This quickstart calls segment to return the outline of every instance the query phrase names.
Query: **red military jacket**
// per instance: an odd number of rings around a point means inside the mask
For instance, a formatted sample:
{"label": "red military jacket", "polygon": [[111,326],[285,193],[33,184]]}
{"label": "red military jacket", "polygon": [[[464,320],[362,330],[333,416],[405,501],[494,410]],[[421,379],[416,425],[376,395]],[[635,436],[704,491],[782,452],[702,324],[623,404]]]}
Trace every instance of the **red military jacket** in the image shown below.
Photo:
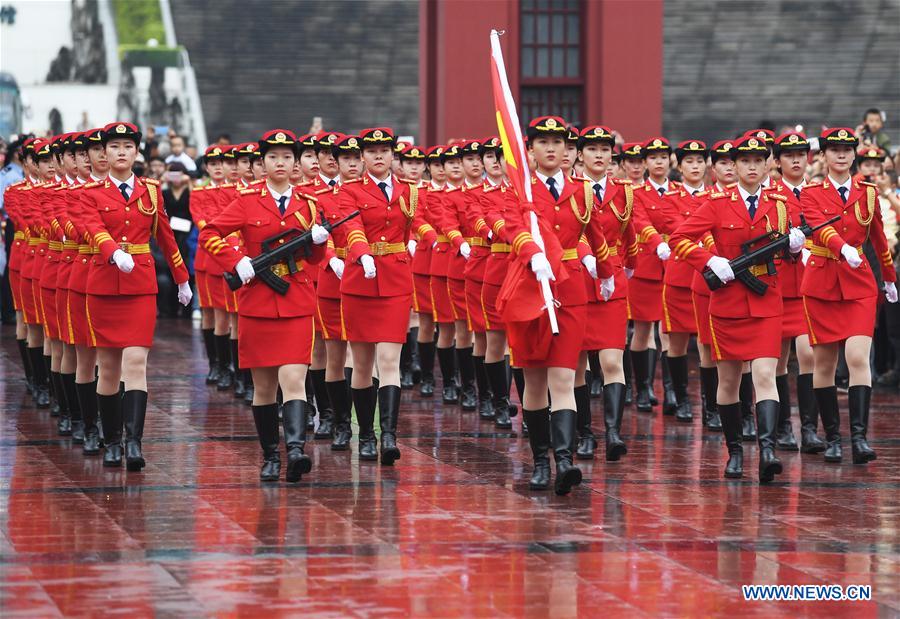
{"label": "red military jacket", "polygon": [[[558,199],[554,199],[544,183],[532,175],[532,194],[534,211],[555,235],[563,251],[562,264],[553,264],[553,257],[548,254],[557,282],[551,282],[555,297],[564,305],[571,306],[583,305],[588,301],[582,273],[584,268],[579,258],[579,244],[581,237],[585,235],[591,252],[596,255],[599,278],[607,278],[615,274],[614,265],[609,261],[610,254],[600,219],[593,216],[594,206],[594,193],[584,184],[564,175],[563,186]],[[505,213],[506,226],[513,239],[513,250],[517,259],[527,266],[534,255],[541,252],[531,233],[530,209],[528,204],[513,204]],[[569,276],[561,282],[560,268],[565,268]]]}
{"label": "red military jacket", "polygon": [[[668,223],[667,209],[663,198],[649,181],[635,189],[635,206],[633,216],[634,227],[638,237],[638,255],[636,263],[634,278],[658,281],[663,281],[665,265],[657,256],[656,249],[659,244],[667,240],[667,235],[663,236],[659,231],[667,229]],[[681,184],[670,180],[668,187],[670,191],[680,189]]]}
{"label": "red military jacket", "polygon": [[[609,247],[609,263],[614,267],[615,287],[611,300],[627,297],[628,284],[624,268],[634,268],[638,251],[638,246],[632,221],[634,202],[634,195],[631,181],[608,176],[602,202],[598,201],[594,193],[594,211],[591,218],[597,218],[601,224],[604,236]],[[603,302],[599,280],[594,280],[586,271],[584,276],[587,289],[589,302],[596,303]],[[593,180],[584,177],[585,188],[593,193]],[[584,236],[581,243],[586,244]]]}
{"label": "red military jacket", "polygon": [[429,214],[434,202],[434,193],[439,190],[435,189],[433,184],[423,182],[417,185],[419,192],[419,206],[426,224],[415,231],[417,245],[412,262],[412,274],[427,276],[431,274],[431,266],[434,243],[423,242],[423,235],[434,228],[431,222],[433,218]]}
{"label": "red military jacket", "polygon": [[10,249],[10,255],[8,259],[8,268],[12,271],[20,272],[24,253],[27,251],[26,225],[20,206],[20,193],[23,188],[29,186],[28,181],[23,179],[7,187],[4,193],[4,200],[3,205],[8,217],[13,223],[15,229],[13,242]]}
{"label": "red military jacket", "polygon": [[[459,280],[466,279],[468,272],[468,264],[473,261],[482,261],[488,256],[487,243],[487,234],[489,230],[482,215],[478,196],[481,192],[481,185],[470,187],[464,183],[459,187],[446,186],[442,195],[441,228],[450,241],[451,247],[446,277]],[[466,260],[459,251],[463,242],[468,242],[471,250],[470,259]]]}
{"label": "red military jacket", "polygon": [[[206,213],[210,200],[206,193],[207,187],[197,187],[191,189],[189,207],[192,219],[200,232],[206,226],[209,220]],[[200,245],[198,245],[195,256],[194,263],[194,270],[200,272],[206,272],[210,261],[208,252]]]}
{"label": "red military jacket", "polygon": [[455,251],[444,227],[448,223],[443,216],[445,188],[437,188],[431,183],[427,196],[426,210],[423,214],[424,219],[434,230],[436,234],[435,239],[436,243],[431,250],[430,276],[447,277],[451,254]]}
{"label": "red military jacket", "polygon": [[509,268],[512,245],[512,239],[508,234],[504,214],[507,208],[519,206],[518,199],[507,184],[492,186],[486,183],[480,197],[485,222],[490,228],[492,236],[490,248],[490,255],[486,262],[483,277],[484,283],[498,286],[502,285]]}
{"label": "red military jacket", "polygon": [[[707,198],[710,192],[705,189],[692,196],[682,185],[680,188],[666,192],[662,201],[665,215],[667,220],[661,229],[665,234],[670,235],[687,219],[698,209]],[[664,281],[667,286],[686,288],[691,288],[694,276],[698,273],[685,260],[677,255],[672,255],[665,268]],[[709,235],[705,235],[700,239],[704,246],[708,246]]]}
{"label": "red military jacket", "polygon": [[[419,208],[419,192],[417,186],[393,176],[391,200],[387,200],[381,190],[367,173],[361,180],[343,183],[338,195],[339,208],[343,217],[359,209],[361,215],[351,220],[344,226],[348,243],[348,258],[341,284],[341,291],[343,295],[379,296],[394,296],[412,294],[413,289],[411,265],[412,260],[406,248],[411,232],[415,231],[425,243],[433,243],[437,236],[434,230],[425,220]],[[358,259],[365,254],[373,255],[377,271],[376,278],[365,279],[363,269]]]}
{"label": "red military jacket", "polygon": [[[178,285],[188,281],[189,275],[176,243],[165,209],[158,180],[136,177],[133,189],[127,203],[116,184],[107,179],[103,182],[88,183],[81,191],[83,220],[100,253],[93,255],[87,283],[88,293],[94,295],[145,295],[158,293],[155,263],[149,248],[151,236],[155,239],[165,257],[174,280]],[[132,254],[135,265],[132,272],[123,274],[111,260],[116,249],[122,249]]]}
{"label": "red military jacket", "polygon": [[[87,282],[93,255],[100,251],[93,245],[93,239],[85,223],[83,211],[82,198],[85,188],[89,183],[75,185],[67,195],[67,210],[71,227],[71,239],[78,244],[77,252],[73,260],[73,264],[69,275],[68,288],[73,291],[83,294],[87,294]],[[70,235],[69,227],[67,224],[67,239]]]}
{"label": "red military jacket", "polygon": [[[340,226],[332,231],[326,247],[324,259],[320,263],[316,292],[318,296],[323,298],[340,299],[340,291],[341,281],[334,272],[329,263],[332,256],[344,261],[347,255],[347,243],[345,226]],[[333,224],[342,217],[338,204],[337,195],[340,189],[340,185],[320,187],[316,190],[314,183],[309,183],[309,188],[314,189],[314,193],[318,201],[318,207],[324,214],[326,219]]]}
{"label": "red military jacket", "polygon": [[[827,178],[823,183],[808,184],[802,191],[800,200],[803,212],[810,226],[814,227],[838,215],[842,216],[839,221],[816,232],[809,248],[812,253],[803,274],[801,292],[805,296],[832,301],[868,298],[878,294],[871,266],[862,251],[862,246],[869,238],[880,260],[879,265],[884,281],[895,282],[896,278],[880,215],[880,209],[875,185],[860,181],[853,181],[845,205],[836,189]],[[857,248],[862,258],[862,263],[856,270],[850,267],[839,252],[845,243]]]}
{"label": "red military jacket", "polygon": [[30,277],[40,284],[43,271],[49,259],[49,242],[51,234],[52,212],[50,204],[53,190],[58,186],[56,180],[36,185],[30,195],[30,205],[32,238],[37,240]]}
{"label": "red military jacket", "polygon": [[[789,219],[788,209],[783,200],[775,200],[774,194],[762,191],[759,205],[752,221],[746,207],[737,190],[726,192],[715,192],[675,230],[670,239],[673,255],[685,261],[701,273],[713,254],[707,249],[697,244],[708,232],[712,234],[717,254],[730,260],[741,256],[741,244],[770,230],[787,232]],[[770,276],[763,273],[756,273],[757,277],[770,286],[762,297],[754,293],[736,279],[710,294],[710,314],[722,318],[775,317],[783,313],[783,304],[777,275]]]}
{"label": "red military jacket", "polygon": [[[284,216],[280,212],[267,186],[263,185],[241,190],[237,198],[203,228],[199,234],[198,245],[205,247],[222,271],[233,271],[237,263],[245,256],[253,258],[261,254],[263,241],[292,229],[307,231],[315,224],[318,212],[316,197],[294,187]],[[256,277],[238,291],[238,313],[243,316],[264,318],[312,316],[316,310],[315,291],[310,273],[325,254],[325,245],[312,245],[311,257],[307,258],[302,255],[296,256],[297,273],[281,275],[290,283],[287,295],[280,295]],[[244,241],[243,247],[237,247],[225,238],[239,231]],[[279,266],[287,269],[287,262]]]}
{"label": "red military jacket", "polygon": [[[802,297],[800,290],[804,269],[803,264],[798,255],[797,259],[782,261],[779,270],[779,276],[783,298],[798,298]],[[792,191],[780,182],[770,184],[769,191],[785,198],[791,217],[791,225],[795,227],[801,224],[799,216],[802,210],[800,201]]]}
{"label": "red military jacket", "polygon": [[68,186],[62,200],[61,211],[57,218],[64,234],[63,250],[57,277],[57,288],[69,289],[72,270],[79,257],[79,239],[75,224],[76,220],[80,217],[80,211],[77,198],[73,197],[83,188],[84,183],[77,179],[74,183]]}

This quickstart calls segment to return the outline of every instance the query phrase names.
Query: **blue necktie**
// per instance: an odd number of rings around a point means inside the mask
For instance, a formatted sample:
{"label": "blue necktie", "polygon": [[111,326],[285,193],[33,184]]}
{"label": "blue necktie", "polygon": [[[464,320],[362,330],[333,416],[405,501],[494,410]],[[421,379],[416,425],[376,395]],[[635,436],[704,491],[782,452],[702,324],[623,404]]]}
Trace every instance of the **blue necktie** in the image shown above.
{"label": "blue necktie", "polygon": [[748,210],[751,221],[755,216],[757,208],[756,204],[758,197],[753,195],[747,197],[747,201],[749,205]]}
{"label": "blue necktie", "polygon": [[801,192],[799,188],[793,188],[793,192],[795,196],[799,201],[801,193]]}
{"label": "blue necktie", "polygon": [[555,178],[551,177],[546,180],[548,189],[551,194],[555,200],[559,200],[559,192],[556,187],[556,182]]}
{"label": "blue necktie", "polygon": [[848,188],[846,187],[839,187],[838,190],[839,193],[843,203],[846,204],[847,202],[847,196]]}
{"label": "blue necktie", "polygon": [[120,191],[124,198],[126,202],[129,200],[128,186],[127,183],[122,183],[119,187]]}
{"label": "blue necktie", "polygon": [[281,214],[283,216],[286,210],[286,202],[288,198],[287,196],[283,196],[279,198],[278,199],[278,207]]}
{"label": "blue necktie", "polygon": [[599,202],[603,203],[602,202],[604,194],[601,186],[600,183],[595,183],[593,186],[594,192]]}
{"label": "blue necktie", "polygon": [[387,183],[383,181],[378,183],[378,186],[384,195],[386,200],[390,203],[390,196],[388,195],[387,188]]}

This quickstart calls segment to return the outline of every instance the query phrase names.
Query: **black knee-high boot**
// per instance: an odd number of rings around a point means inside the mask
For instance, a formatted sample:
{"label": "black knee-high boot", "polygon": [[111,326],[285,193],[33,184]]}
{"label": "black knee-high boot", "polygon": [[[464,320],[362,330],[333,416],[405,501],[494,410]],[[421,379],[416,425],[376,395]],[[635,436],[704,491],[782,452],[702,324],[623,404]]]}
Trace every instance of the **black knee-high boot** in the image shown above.
{"label": "black knee-high boot", "polygon": [[36,347],[32,348],[28,348],[28,352],[33,373],[34,381],[33,399],[37,407],[43,409],[49,408],[50,404],[49,383],[49,372],[46,371],[43,358],[43,351],[41,347]]}
{"label": "black knee-high boot", "polygon": [[282,418],[287,460],[286,481],[293,483],[300,481],[302,475],[311,472],[311,459],[304,452],[308,410],[307,401],[297,399],[284,402],[282,409]]}
{"label": "black knee-high boot", "polygon": [[362,389],[351,388],[353,405],[355,409],[359,428],[359,459],[365,461],[375,461],[378,457],[376,445],[376,437],[374,431],[374,420],[377,392],[377,388],[373,385]]}
{"label": "black knee-high boot", "polygon": [[382,465],[390,466],[401,457],[400,451],[396,443],[396,436],[400,402],[401,388],[397,386],[389,385],[378,389],[378,398],[379,418],[381,433],[381,441],[380,460]]}
{"label": "black knee-high boot", "polygon": [[722,431],[722,424],[718,410],[717,401],[718,375],[717,367],[700,367],[701,388],[704,395],[703,402],[704,426],[711,430],[718,431]]}
{"label": "black knee-high boot", "polygon": [[826,436],[827,447],[824,453],[824,461],[837,463],[842,461],[842,453],[839,412],[836,386],[820,388],[814,388],[815,397]]}
{"label": "black knee-high boot", "polygon": [[23,339],[17,339],[17,345],[21,360],[26,381],[26,388],[29,394],[33,392],[33,372],[27,346],[27,340]]}
{"label": "black knee-high boot", "polygon": [[230,350],[232,362],[234,370],[234,379],[233,383],[234,395],[236,399],[244,398],[246,389],[246,371],[240,368],[239,362],[238,339],[230,339]]}
{"label": "black knee-high boot", "polygon": [[96,380],[89,383],[76,383],[75,386],[80,409],[82,414],[84,429],[84,441],[82,449],[84,455],[96,455],[99,453],[100,445],[99,429],[97,424],[98,420],[98,409],[96,389]]}
{"label": "black knee-high boot", "polygon": [[463,411],[475,411],[478,407],[478,399],[475,384],[475,369],[473,359],[473,347],[456,348],[460,376],[462,383],[462,387],[460,399],[460,404]]}
{"label": "black knee-high boot", "polygon": [[480,418],[489,420],[494,418],[495,412],[492,401],[493,396],[485,368],[485,356],[474,356],[472,357],[478,394],[478,408]]}
{"label": "black knee-high boot", "polygon": [[224,391],[232,388],[234,378],[231,363],[231,355],[230,336],[226,334],[224,335],[215,335],[216,354],[219,371],[219,377],[217,383],[217,391]]}
{"label": "black knee-high boot", "polygon": [[56,382],[54,378],[55,372],[52,371],[52,357],[42,353],[42,360],[46,374],[48,377],[48,384],[50,399],[50,415],[53,417],[58,417],[60,413],[60,406],[56,390]]}
{"label": "black knee-high boot", "polygon": [[742,416],[740,402],[730,404],[717,404],[722,423],[722,428],[729,456],[724,473],[724,478],[740,478],[743,474],[742,427]]}
{"label": "black knee-high boot", "polygon": [[430,397],[434,395],[434,372],[435,346],[433,342],[418,342],[419,356],[419,360],[421,368],[421,380],[419,392],[422,397]]}
{"label": "black knee-high boot", "polygon": [[145,460],[142,453],[142,438],[147,406],[148,392],[140,390],[129,390],[124,393],[122,400],[123,423],[125,432],[125,450],[126,468],[130,471],[139,471],[145,467]]}
{"label": "black knee-high boot", "polygon": [[263,463],[260,470],[260,481],[279,481],[281,466],[279,450],[280,441],[278,419],[278,403],[262,405],[255,405],[251,407],[259,441],[263,454]]}
{"label": "black knee-high boot", "polygon": [[818,410],[813,385],[813,377],[812,373],[798,374],[796,383],[799,415],[801,422],[801,452],[815,454],[825,451],[827,444],[817,435],[818,419]]}
{"label": "black knee-high boot", "polygon": [[444,404],[457,404],[459,400],[459,391],[456,385],[455,379],[456,369],[456,351],[454,347],[437,348],[437,354],[442,376],[442,398]]}
{"label": "black knee-high boot", "polygon": [[[657,406],[659,401],[655,393],[655,379],[657,366],[662,356],[656,351],[658,350],[650,347],[647,360],[648,362],[649,396],[651,406]],[[664,368],[663,373],[665,375],[666,371]],[[666,377],[663,375],[664,381]]]}
{"label": "black knee-high boot", "polygon": [[52,389],[55,395],[59,411],[59,416],[57,422],[58,435],[67,436],[72,434],[72,423],[67,399],[61,373],[57,372],[51,372],[51,381]]}
{"label": "black knee-high boot", "polygon": [[573,458],[576,447],[576,411],[569,409],[564,409],[551,412],[550,417],[550,425],[551,445],[553,449],[556,466],[556,475],[554,487],[556,495],[564,495],[569,493],[572,487],[579,485],[582,479],[582,472],[573,462]]}
{"label": "black knee-high boot", "polygon": [[422,375],[422,371],[419,347],[418,339],[419,327],[414,327],[409,330],[408,337],[408,341],[411,351],[411,355],[410,368],[412,373],[413,385],[420,383]]}
{"label": "black knee-high boot", "polygon": [[216,342],[213,328],[201,329],[205,349],[208,360],[209,368],[208,374],[206,378],[206,384],[211,385],[217,383],[220,377],[220,373],[218,363],[216,351]]}
{"label": "black knee-high boot", "polygon": [[334,413],[325,381],[326,369],[320,369],[318,370],[309,370],[308,374],[311,378],[317,406],[319,419],[319,425],[314,434],[314,439],[328,439],[332,438],[333,432],[333,421]]}
{"label": "black knee-high boot", "polygon": [[632,366],[633,366],[637,392],[635,399],[636,408],[638,412],[652,412],[651,395],[651,388],[652,378],[650,374],[650,359],[652,355],[655,355],[655,351],[648,349],[640,351],[631,351]]}
{"label": "black knee-high boot", "polygon": [[122,410],[122,397],[117,393],[112,395],[97,395],[98,408],[103,429],[105,448],[103,463],[103,467],[121,467],[123,454],[122,447],[123,414]]}
{"label": "black knee-high boot", "polygon": [[848,388],[849,415],[853,464],[865,464],[877,458],[876,452],[867,444],[867,430],[870,410],[871,386],[855,385]]}
{"label": "black knee-high boot", "polygon": [[782,473],[782,464],[775,455],[775,438],[777,430],[779,411],[779,402],[775,400],[761,400],[756,403],[756,411],[758,431],[759,459],[759,479],[760,483],[772,481],[776,475]]}
{"label": "black knee-high boot", "polygon": [[82,414],[77,395],[75,383],[75,373],[70,374],[61,374],[61,380],[71,420],[71,433],[74,444],[83,444],[84,440],[84,427]]}
{"label": "black knee-high boot", "polygon": [[592,351],[588,353],[588,362],[592,380],[588,383],[590,396],[593,400],[602,397],[604,381],[601,367],[599,359],[599,351]]}
{"label": "black knee-high boot", "polygon": [[633,404],[633,369],[632,367],[631,352],[627,345],[623,352],[623,368],[625,383],[625,405],[627,406]]}
{"label": "black knee-high boot", "polygon": [[664,391],[663,411],[664,415],[674,415],[678,409],[678,403],[674,388],[673,378],[671,372],[671,367],[667,352],[662,352],[660,357],[662,368],[662,375]]}
{"label": "black knee-high boot", "polygon": [[[520,403],[524,402],[524,373],[522,368],[516,368],[511,368],[512,379],[516,387]],[[527,420],[523,415],[522,426],[522,434],[524,437],[528,437],[529,433]]]}
{"label": "black knee-high boot", "polygon": [[509,384],[507,376],[506,365],[506,361],[499,361],[483,364],[493,397],[494,424],[497,428],[508,429],[512,427],[511,416],[512,418],[511,409],[515,409],[515,406],[510,404],[509,399]]}
{"label": "black knee-high boot", "polygon": [[692,405],[688,395],[688,367],[687,356],[683,356],[675,357],[669,356],[667,357],[673,388],[675,394],[677,406],[675,413],[676,420],[682,422],[688,422],[692,421]]}
{"label": "black knee-high boot", "polygon": [[415,384],[413,379],[412,366],[412,356],[415,340],[411,329],[407,331],[405,343],[402,345],[400,359],[400,385],[402,389],[409,389],[413,388]]}
{"label": "black knee-high boot", "polygon": [[776,449],[788,451],[798,451],[798,446],[792,428],[790,419],[791,415],[791,404],[790,389],[788,375],[786,374],[780,376],[776,376],[776,386],[779,399],[779,410],[775,443]]}
{"label": "black knee-high boot", "polygon": [[545,490],[549,487],[550,477],[550,466],[549,451],[551,446],[549,408],[544,408],[537,410],[523,410],[523,423],[527,423],[530,429],[528,437],[533,456],[534,468],[529,484],[530,490]]}
{"label": "black knee-high boot", "polygon": [[753,415],[753,393],[752,372],[742,373],[739,391],[739,397],[741,406],[742,418],[742,441],[749,442],[756,440],[757,431]]}
{"label": "black knee-high boot", "polygon": [[589,460],[593,459],[596,446],[596,439],[592,430],[591,401],[590,389],[592,373],[589,369],[586,373],[585,384],[574,388],[574,394],[576,406],[578,439],[576,454],[576,459]]}
{"label": "black knee-high boot", "polygon": [[606,452],[605,456],[607,461],[617,461],[623,456],[627,454],[627,447],[620,435],[621,427],[624,411],[624,383],[609,383],[604,386],[604,416],[606,435]]}
{"label": "black knee-high boot", "polygon": [[307,415],[306,416],[306,431],[313,431],[315,427],[315,418],[318,413],[318,402],[314,400],[315,395],[314,386],[312,378],[312,374],[308,371],[306,375],[305,384],[305,391],[307,399],[306,406]]}
{"label": "black knee-high boot", "polygon": [[351,417],[352,407],[349,388],[346,380],[325,382],[325,385],[334,414],[334,436],[331,449],[335,451],[344,451],[349,449],[349,444],[352,437]]}

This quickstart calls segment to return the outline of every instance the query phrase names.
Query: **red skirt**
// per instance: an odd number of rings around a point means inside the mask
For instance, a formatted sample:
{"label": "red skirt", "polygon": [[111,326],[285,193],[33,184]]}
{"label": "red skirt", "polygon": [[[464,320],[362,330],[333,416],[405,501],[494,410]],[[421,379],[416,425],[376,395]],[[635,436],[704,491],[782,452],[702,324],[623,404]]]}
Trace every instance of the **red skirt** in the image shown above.
{"label": "red skirt", "polygon": [[208,294],[212,308],[224,311],[227,311],[226,297],[225,293],[224,278],[220,275],[207,275]]}
{"label": "red skirt", "polygon": [[783,318],[783,331],[782,335],[783,339],[792,339],[799,336],[808,334],[808,325],[804,309],[802,297],[785,297],[783,300],[784,313]]}
{"label": "red skirt", "polygon": [[447,278],[449,294],[452,306],[454,320],[468,321],[466,299],[465,280],[451,278]]}
{"label": "red skirt", "polygon": [[525,322],[507,322],[507,332],[516,367],[527,368],[541,368],[558,367],[576,370],[584,339],[586,310],[585,305],[570,307],[562,306],[556,309],[560,332],[557,336],[552,335],[548,316],[545,311],[538,319]]}
{"label": "red skirt", "polygon": [[69,290],[67,310],[72,339],[71,343],[78,346],[91,346],[90,338],[87,319],[87,298],[85,294]]}
{"label": "red skirt", "polygon": [[341,319],[341,300],[337,299],[322,297],[317,297],[317,322],[321,327],[321,331],[325,340],[343,340],[343,331]]}
{"label": "red skirt", "polygon": [[466,279],[465,282],[466,314],[468,318],[468,329],[477,333],[485,333],[487,328],[481,300],[481,292],[483,285],[481,282]]}
{"label": "red skirt", "polygon": [[431,276],[430,288],[434,319],[438,323],[449,323],[455,320],[452,303],[450,297],[447,278],[439,276]]}
{"label": "red skirt", "polygon": [[587,304],[586,317],[586,327],[584,337],[583,350],[590,351],[610,349],[625,350],[627,335],[628,311],[626,298],[622,297],[605,302],[592,302]]}
{"label": "red skirt", "polygon": [[208,279],[208,274],[204,271],[195,271],[195,280],[197,288],[199,306],[204,309],[212,308],[212,300],[210,293]]}
{"label": "red skirt", "polygon": [[663,284],[663,332],[668,333],[685,333],[692,334],[697,332],[695,315],[693,309],[692,292],[690,288],[674,286]]}
{"label": "red skirt", "polygon": [[250,317],[238,314],[238,344],[239,364],[241,368],[278,367],[284,365],[297,364],[310,365],[314,340],[314,321],[313,316],[270,318]]}
{"label": "red skirt", "polygon": [[487,330],[495,330],[502,331],[506,328],[502,317],[496,308],[497,300],[501,286],[492,284],[484,283],[481,290],[481,306]]}
{"label": "red skirt", "polygon": [[17,312],[22,311],[21,280],[20,272],[16,270],[9,270],[9,284],[13,301],[14,310]]}
{"label": "red skirt", "polygon": [[91,346],[99,347],[122,348],[136,346],[148,348],[152,347],[156,318],[156,295],[95,295],[87,294],[87,319]]}
{"label": "red skirt", "polygon": [[663,310],[662,297],[663,285],[662,281],[633,278],[628,283],[628,296],[632,320],[644,322],[656,322],[663,319]]}
{"label": "red skirt", "polygon": [[21,277],[20,282],[20,295],[22,303],[21,307],[23,314],[23,319],[26,324],[37,325],[41,324],[41,317],[38,311],[38,306],[37,299],[34,293],[34,280],[27,278]]}
{"label": "red skirt", "polygon": [[865,336],[872,337],[874,333],[877,300],[877,296],[851,300],[829,301],[805,296],[803,299],[808,327],[808,332],[811,345],[828,344],[842,341],[852,336]]}
{"label": "red skirt", "polygon": [[348,294],[342,294],[341,303],[343,329],[345,339],[350,342],[385,343],[405,343],[409,324],[409,317],[412,304],[412,294],[383,297],[371,297]]}
{"label": "red skirt", "polygon": [[779,358],[781,349],[782,315],[760,318],[726,318],[710,316],[712,343],[713,360],[749,361],[760,358]]}
{"label": "red skirt", "polygon": [[56,303],[56,290],[42,287],[41,286],[39,302],[41,303],[41,312],[44,318],[44,328],[45,336],[51,339],[60,340],[60,329]]}
{"label": "red skirt", "polygon": [[238,313],[238,307],[237,292],[231,290],[223,277],[220,279],[223,290],[223,294],[225,302],[225,308],[228,313]]}
{"label": "red skirt", "polygon": [[697,330],[698,341],[702,344],[709,346],[712,344],[712,338],[710,326],[709,304],[710,298],[708,295],[693,293],[692,300]]}
{"label": "red skirt", "polygon": [[428,275],[417,274],[413,273],[414,288],[413,293],[413,308],[416,313],[434,314],[434,309],[431,296],[431,277]]}
{"label": "red skirt", "polygon": [[69,289],[57,288],[55,298],[60,334],[59,339],[65,343],[70,344],[74,344],[74,338],[73,329],[69,314]]}

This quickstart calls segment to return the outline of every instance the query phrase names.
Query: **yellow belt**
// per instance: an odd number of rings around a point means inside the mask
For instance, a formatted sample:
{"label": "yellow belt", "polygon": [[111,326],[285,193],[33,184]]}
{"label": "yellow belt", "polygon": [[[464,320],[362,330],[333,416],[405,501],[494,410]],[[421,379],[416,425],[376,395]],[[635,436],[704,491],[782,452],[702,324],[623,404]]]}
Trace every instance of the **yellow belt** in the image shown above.
{"label": "yellow belt", "polygon": [[49,241],[49,249],[52,251],[62,251],[63,249],[63,242],[55,241]]}
{"label": "yellow belt", "polygon": [[23,240],[25,239],[25,235],[23,231],[16,231],[14,234],[14,240]]}
{"label": "yellow belt", "polygon": [[98,254],[100,253],[98,248],[94,248],[89,245],[79,245],[78,250],[79,254]]}
{"label": "yellow belt", "polygon": [[147,254],[151,252],[150,245],[148,244],[140,244],[120,243],[119,248],[129,254],[134,255],[143,254]]}
{"label": "yellow belt", "polygon": [[375,256],[381,256],[385,255],[403,253],[407,251],[407,246],[403,243],[397,243],[377,242],[375,243],[370,243],[370,253]]}
{"label": "yellow belt", "polygon": [[347,249],[345,248],[335,248],[335,253],[338,258],[345,259],[347,256]]}
{"label": "yellow belt", "polygon": [[444,235],[437,235],[436,240],[437,243],[448,243],[450,242],[448,237]]}
{"label": "yellow belt", "polygon": [[493,243],[491,246],[491,253],[510,253],[512,249],[512,245],[505,243]]}
{"label": "yellow belt", "polygon": [[63,244],[63,249],[66,250],[76,250],[79,248],[79,244],[75,241],[65,241]]}
{"label": "yellow belt", "polygon": [[578,260],[578,248],[571,248],[563,250],[562,260],[565,261]]}
{"label": "yellow belt", "polygon": [[481,237],[468,237],[464,240],[472,247],[485,247],[489,244]]}
{"label": "yellow belt", "polygon": [[[808,249],[812,255],[834,260],[839,260],[841,256],[837,256],[826,247],[817,245],[811,245]],[[855,247],[855,248],[860,256],[864,255],[862,247]]]}
{"label": "yellow belt", "polygon": [[[290,271],[287,263],[278,263],[270,267],[271,271],[276,275],[280,277],[284,277],[290,273]],[[299,261],[295,262],[296,271],[299,271],[303,269],[303,263]]]}

